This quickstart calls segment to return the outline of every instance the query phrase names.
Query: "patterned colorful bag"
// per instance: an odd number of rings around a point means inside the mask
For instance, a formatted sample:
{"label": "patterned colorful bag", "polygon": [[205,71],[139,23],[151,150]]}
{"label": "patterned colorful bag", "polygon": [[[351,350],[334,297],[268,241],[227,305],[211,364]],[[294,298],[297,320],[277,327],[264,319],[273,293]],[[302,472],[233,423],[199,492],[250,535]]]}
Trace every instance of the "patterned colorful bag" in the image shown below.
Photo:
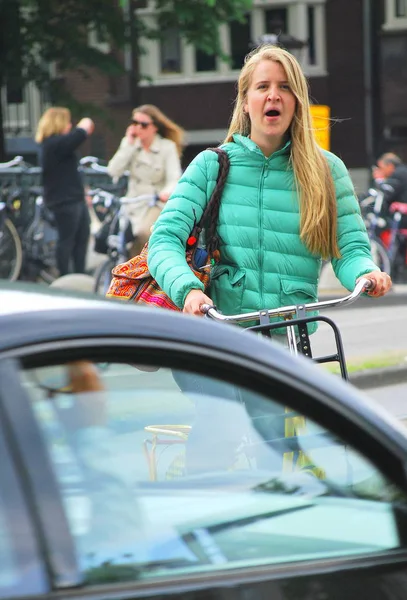
{"label": "patterned colorful bag", "polygon": [[[209,283],[211,266],[219,260],[219,238],[216,231],[218,219],[221,196],[229,169],[229,159],[227,153],[219,148],[208,148],[218,154],[219,169],[215,188],[199,222],[195,224],[193,229],[187,241],[186,260],[194,274],[204,285],[206,290]],[[112,271],[113,278],[107,293],[107,297],[113,297],[138,303],[151,305],[178,311],[180,310],[164,291],[160,287],[149,271],[147,262],[148,256],[148,241],[139,255],[122,264],[115,267]],[[206,249],[204,250],[198,246],[200,233],[205,228],[206,237]]]}

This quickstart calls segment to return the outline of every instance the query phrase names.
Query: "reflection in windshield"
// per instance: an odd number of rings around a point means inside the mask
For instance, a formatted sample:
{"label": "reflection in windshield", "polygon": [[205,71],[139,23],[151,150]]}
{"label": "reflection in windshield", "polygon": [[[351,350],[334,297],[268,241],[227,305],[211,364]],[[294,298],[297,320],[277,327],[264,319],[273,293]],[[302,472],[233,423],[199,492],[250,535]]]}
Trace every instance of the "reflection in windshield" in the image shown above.
{"label": "reflection in windshield", "polygon": [[55,470],[80,563],[88,581],[97,582],[134,580],[172,572],[189,572],[231,566],[272,563],[351,555],[399,547],[398,535],[391,503],[398,493],[371,464],[330,432],[293,411],[277,398],[265,398],[248,390],[211,379],[163,369],[140,368],[126,364],[108,364],[106,369],[87,361],[77,362],[27,373],[24,381]]}

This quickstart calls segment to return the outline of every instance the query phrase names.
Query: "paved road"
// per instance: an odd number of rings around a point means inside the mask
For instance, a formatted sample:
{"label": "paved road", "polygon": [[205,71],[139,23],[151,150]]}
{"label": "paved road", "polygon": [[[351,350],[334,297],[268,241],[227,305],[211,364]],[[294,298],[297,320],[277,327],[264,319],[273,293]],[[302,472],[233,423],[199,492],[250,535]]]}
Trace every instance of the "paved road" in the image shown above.
{"label": "paved road", "polygon": [[407,383],[395,385],[382,387],[383,388],[365,390],[365,394],[377,401],[380,404],[398,418],[402,419],[407,424]]}
{"label": "paved road", "polygon": [[[371,306],[365,303],[358,308],[357,302],[349,307],[332,309],[321,314],[333,319],[340,329],[346,354],[348,360],[391,353],[401,353],[405,351],[407,357],[407,306],[384,306],[380,304],[380,300],[371,300]],[[332,352],[335,347],[331,329],[325,324],[321,324],[319,330],[312,338],[313,351],[315,356]]]}

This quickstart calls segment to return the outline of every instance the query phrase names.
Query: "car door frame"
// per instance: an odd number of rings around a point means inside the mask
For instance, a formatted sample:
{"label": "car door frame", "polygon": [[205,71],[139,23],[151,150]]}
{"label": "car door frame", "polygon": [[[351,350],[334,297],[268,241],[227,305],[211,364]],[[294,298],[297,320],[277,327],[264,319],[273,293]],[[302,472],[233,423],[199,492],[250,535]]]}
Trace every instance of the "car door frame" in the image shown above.
{"label": "car door frame", "polygon": [[[57,364],[79,359],[99,360],[104,363],[114,350],[114,362],[129,362],[129,350],[133,351],[130,362],[178,368],[181,360],[183,368],[231,381],[231,372],[235,378],[234,383],[245,385],[267,397],[271,382],[276,386],[286,386],[299,394],[291,403],[293,409],[305,411],[312,418],[335,433],[343,435],[343,423],[348,425],[345,437],[366,456],[360,438],[350,439],[350,431],[362,433],[369,450],[368,458],[378,467],[391,458],[395,461],[392,474],[393,481],[407,491],[406,473],[401,455],[394,451],[394,440],[387,439],[382,431],[382,439],[377,439],[367,427],[361,429],[356,420],[350,423],[333,396],[330,400],[317,386],[303,381],[294,381],[291,373],[277,368],[272,374],[269,367],[254,359],[194,345],[188,342],[144,338],[94,336],[65,340],[53,340],[3,352],[0,356],[0,373],[7,375],[7,385],[13,389],[13,394],[7,394],[2,380],[0,386],[0,404],[8,418],[16,447],[20,455],[25,474],[28,478],[45,544],[44,548],[49,561],[53,589],[71,589],[75,596],[81,596],[79,589],[84,581],[76,560],[74,545],[62,504],[62,500],[46,447],[32,412],[31,402],[19,379],[20,360],[24,367]],[[399,553],[369,555],[350,559],[343,558],[278,565],[241,568],[238,573],[231,567],[219,573],[189,574],[176,581],[172,578],[156,581],[109,584],[103,589],[103,597],[114,597],[115,592],[128,590],[132,597],[140,597],[155,590],[164,590],[171,597],[170,587],[178,595],[180,586],[186,591],[197,587],[210,588],[221,584],[240,585],[250,582],[278,580],[296,575],[311,575],[343,569],[389,568],[396,563],[407,566],[407,550]],[[34,431],[35,453],[20,427],[15,426],[19,414]],[[55,502],[55,511],[52,519],[41,507],[44,490],[42,483]],[[61,556],[58,541],[66,539],[65,555]],[[323,411],[323,420],[314,417],[319,411]],[[91,588],[86,588],[85,595],[93,594]]]}

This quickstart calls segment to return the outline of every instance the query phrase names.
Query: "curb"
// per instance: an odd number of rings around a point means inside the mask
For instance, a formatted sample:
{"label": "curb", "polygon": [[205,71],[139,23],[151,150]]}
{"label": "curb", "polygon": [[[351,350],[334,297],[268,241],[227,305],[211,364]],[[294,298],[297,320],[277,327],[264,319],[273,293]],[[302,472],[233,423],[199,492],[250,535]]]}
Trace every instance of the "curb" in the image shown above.
{"label": "curb", "polygon": [[379,387],[394,385],[407,382],[407,363],[379,369],[369,369],[362,371],[349,374],[349,382],[359,389],[369,389]]}

